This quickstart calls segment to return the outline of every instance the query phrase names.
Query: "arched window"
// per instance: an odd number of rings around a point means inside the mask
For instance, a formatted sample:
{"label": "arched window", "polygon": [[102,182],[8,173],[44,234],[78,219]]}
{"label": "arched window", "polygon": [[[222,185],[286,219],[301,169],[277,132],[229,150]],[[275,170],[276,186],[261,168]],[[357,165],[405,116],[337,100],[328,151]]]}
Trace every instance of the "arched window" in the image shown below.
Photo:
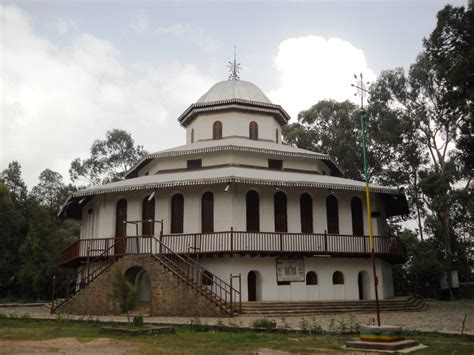
{"label": "arched window", "polygon": [[300,205],[301,227],[301,232],[304,233],[313,233],[313,219],[312,200],[311,196],[307,193],[303,193],[300,197]]}
{"label": "arched window", "polygon": [[251,121],[249,125],[249,138],[253,140],[258,140],[258,125],[255,121]]}
{"label": "arched window", "polygon": [[259,232],[260,228],[259,227],[259,196],[257,192],[253,190],[249,190],[246,195],[246,217],[247,231],[252,232]]}
{"label": "arched window", "polygon": [[213,139],[215,140],[222,139],[222,125],[221,121],[215,121],[213,124]]}
{"label": "arched window", "polygon": [[173,196],[171,202],[171,233],[183,233],[184,210],[184,200],[183,195],[178,193]]}
{"label": "arched window", "polygon": [[311,271],[309,271],[306,275],[306,285],[317,285],[318,283],[317,274],[315,272]]}
{"label": "arched window", "polygon": [[360,236],[364,235],[363,219],[362,202],[360,198],[358,197],[353,197],[351,201],[351,207],[352,223],[353,235]]}
{"label": "arched window", "polygon": [[279,134],[279,130],[277,127],[275,135],[275,142],[278,143],[279,143],[279,138],[280,138]]}
{"label": "arched window", "polygon": [[149,196],[145,197],[142,203],[142,234],[145,236],[154,235],[154,230],[155,208],[155,200],[153,197],[150,201]]}
{"label": "arched window", "polygon": [[191,143],[194,143],[194,129],[192,129],[191,132]]}
{"label": "arched window", "polygon": [[126,235],[126,226],[124,222],[127,220],[127,203],[126,199],[121,199],[117,202],[116,209],[116,230],[115,237],[125,237]]}
{"label": "arched window", "polygon": [[338,201],[336,197],[331,195],[329,196],[328,196],[326,200],[327,222],[328,233],[338,234],[339,233],[339,229],[338,206]]}
{"label": "arched window", "polygon": [[126,236],[127,226],[125,222],[127,221],[127,202],[125,199],[121,199],[117,202],[116,209],[116,217],[115,238],[116,238],[114,246],[114,253],[117,255],[123,254],[126,249]]}
{"label": "arched window", "polygon": [[340,285],[344,284],[344,277],[342,273],[343,272],[337,271],[336,270],[333,274],[333,285]]}
{"label": "arched window", "polygon": [[214,201],[212,192],[207,192],[203,194],[201,204],[201,219],[202,233],[209,233],[214,232]]}
{"label": "arched window", "polygon": [[274,216],[275,228],[275,232],[287,232],[287,198],[284,192],[278,191],[274,196]]}

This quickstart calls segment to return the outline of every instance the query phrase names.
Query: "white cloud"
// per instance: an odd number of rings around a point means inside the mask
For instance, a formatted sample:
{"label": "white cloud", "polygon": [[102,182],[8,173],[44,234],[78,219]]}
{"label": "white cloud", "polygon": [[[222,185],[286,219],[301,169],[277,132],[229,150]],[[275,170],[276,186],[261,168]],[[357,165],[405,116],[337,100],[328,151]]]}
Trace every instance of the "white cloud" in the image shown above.
{"label": "white cloud", "polygon": [[192,102],[210,87],[213,81],[203,76],[194,66],[177,63],[163,65],[146,63],[126,64],[112,43],[87,33],[80,33],[66,45],[59,45],[34,33],[27,15],[15,6],[0,7],[2,22],[2,63],[0,77],[1,114],[0,171],[11,161],[16,159],[22,164],[25,179],[30,188],[36,183],[39,173],[47,167],[60,172],[67,180],[70,161],[79,156],[86,157],[93,140],[104,137],[107,129],[120,128],[131,132],[137,143],[152,151],[184,142],[184,131],[179,126],[175,118]]}
{"label": "white cloud", "polygon": [[56,21],[55,26],[56,29],[59,34],[63,35],[67,34],[71,32],[76,32],[78,29],[77,23],[74,21],[67,19],[60,19]]}
{"label": "white cloud", "polygon": [[132,30],[133,31],[138,34],[142,34],[149,31],[151,26],[150,25],[148,17],[145,14],[143,10],[141,10],[138,14],[133,17],[131,22],[129,26]]}
{"label": "white cloud", "polygon": [[159,35],[169,35],[179,37],[189,41],[203,50],[209,53],[214,53],[218,46],[216,42],[213,37],[208,34],[203,30],[199,28],[194,27],[188,24],[182,24],[179,23],[166,26],[161,26],[156,29],[155,33]]}
{"label": "white cloud", "polygon": [[296,118],[298,112],[308,108],[320,100],[329,98],[342,101],[347,99],[354,100],[354,89],[349,85],[355,81],[353,73],[363,73],[365,80],[370,81],[375,80],[376,75],[367,65],[364,52],[348,42],[338,38],[331,38],[327,40],[318,36],[309,35],[305,37],[291,38],[280,43],[278,54],[274,60],[274,67],[280,75],[280,87],[268,93],[273,102],[281,105],[288,111],[292,118]]}

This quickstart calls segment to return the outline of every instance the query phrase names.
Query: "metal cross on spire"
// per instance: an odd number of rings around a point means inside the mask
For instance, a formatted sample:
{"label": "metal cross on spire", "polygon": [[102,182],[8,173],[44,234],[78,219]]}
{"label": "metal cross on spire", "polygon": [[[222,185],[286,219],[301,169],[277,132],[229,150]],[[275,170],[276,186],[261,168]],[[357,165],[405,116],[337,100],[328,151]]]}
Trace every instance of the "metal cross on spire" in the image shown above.
{"label": "metal cross on spire", "polygon": [[234,44],[234,58],[233,62],[229,61],[228,63],[229,73],[228,80],[240,80],[240,78],[239,73],[242,68],[240,63],[237,63],[236,58],[236,47]]}
{"label": "metal cross on spire", "polygon": [[356,88],[357,92],[353,95],[356,96],[360,96],[361,100],[361,108],[363,111],[364,105],[364,100],[367,95],[369,92],[366,88],[365,84],[369,84],[369,82],[365,83],[364,83],[363,79],[363,75],[361,72],[359,78],[355,73],[353,77],[357,80],[356,84],[351,84],[351,86]]}

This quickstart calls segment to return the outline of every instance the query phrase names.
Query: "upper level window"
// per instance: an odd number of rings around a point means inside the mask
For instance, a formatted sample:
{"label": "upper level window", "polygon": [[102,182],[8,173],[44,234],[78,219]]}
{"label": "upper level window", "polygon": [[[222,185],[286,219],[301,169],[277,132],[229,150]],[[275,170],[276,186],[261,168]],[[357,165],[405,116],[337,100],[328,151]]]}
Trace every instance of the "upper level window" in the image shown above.
{"label": "upper level window", "polygon": [[326,201],[327,223],[328,233],[337,234],[339,233],[339,226],[338,205],[338,201],[336,197],[331,195],[327,197]]}
{"label": "upper level window", "polygon": [[171,234],[178,233],[183,233],[184,211],[184,199],[182,194],[178,193],[172,196],[171,203]]}
{"label": "upper level window", "polygon": [[360,198],[358,197],[353,197],[351,201],[351,211],[352,221],[353,235],[357,235],[360,236],[364,235],[363,218],[362,202]]}
{"label": "upper level window", "polygon": [[258,140],[258,125],[255,121],[251,121],[249,125],[249,138],[253,140]]}
{"label": "upper level window", "polygon": [[220,121],[215,121],[213,124],[213,140],[222,139],[222,122]]}
{"label": "upper level window", "polygon": [[301,232],[304,233],[313,233],[313,217],[312,200],[311,196],[307,193],[303,193],[300,197],[300,205],[301,227]]}
{"label": "upper level window", "polygon": [[190,170],[200,169],[202,166],[202,159],[195,159],[193,160],[187,160],[187,169]]}
{"label": "upper level window", "polygon": [[279,143],[279,132],[278,128],[276,128],[275,137],[275,142],[278,143]]}
{"label": "upper level window", "polygon": [[275,232],[288,232],[287,225],[287,198],[284,192],[278,191],[274,196],[274,216],[275,228]]}
{"label": "upper level window", "polygon": [[192,129],[191,132],[191,143],[194,143],[194,129]]}
{"label": "upper level window", "polygon": [[269,159],[268,161],[268,165],[269,169],[278,170],[282,170],[283,168],[283,162],[284,161],[280,160]]}

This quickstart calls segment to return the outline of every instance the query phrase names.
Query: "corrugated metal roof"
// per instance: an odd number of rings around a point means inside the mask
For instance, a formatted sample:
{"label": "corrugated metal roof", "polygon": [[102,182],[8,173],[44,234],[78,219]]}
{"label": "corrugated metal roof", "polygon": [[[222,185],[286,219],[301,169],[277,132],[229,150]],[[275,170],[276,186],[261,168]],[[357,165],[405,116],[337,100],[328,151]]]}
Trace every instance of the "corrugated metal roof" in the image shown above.
{"label": "corrugated metal roof", "polygon": [[143,158],[130,169],[125,176],[127,177],[138,168],[142,167],[143,162],[151,159],[178,156],[189,155],[221,151],[245,151],[291,157],[300,157],[325,160],[331,160],[328,155],[298,148],[269,141],[257,140],[252,140],[245,138],[232,137],[234,138],[225,138],[218,140],[209,140],[188,144],[149,154]]}
{"label": "corrugated metal roof", "polygon": [[[265,169],[261,169],[237,167],[221,167],[217,168],[151,175],[128,179],[99,186],[87,188],[73,193],[74,197],[84,196],[114,192],[171,187],[213,184],[234,183],[239,183],[287,187],[299,187],[332,188],[338,190],[365,191],[365,182],[347,179],[326,175],[282,171]],[[398,189],[376,185],[371,185],[371,191],[382,193],[399,194]]]}

